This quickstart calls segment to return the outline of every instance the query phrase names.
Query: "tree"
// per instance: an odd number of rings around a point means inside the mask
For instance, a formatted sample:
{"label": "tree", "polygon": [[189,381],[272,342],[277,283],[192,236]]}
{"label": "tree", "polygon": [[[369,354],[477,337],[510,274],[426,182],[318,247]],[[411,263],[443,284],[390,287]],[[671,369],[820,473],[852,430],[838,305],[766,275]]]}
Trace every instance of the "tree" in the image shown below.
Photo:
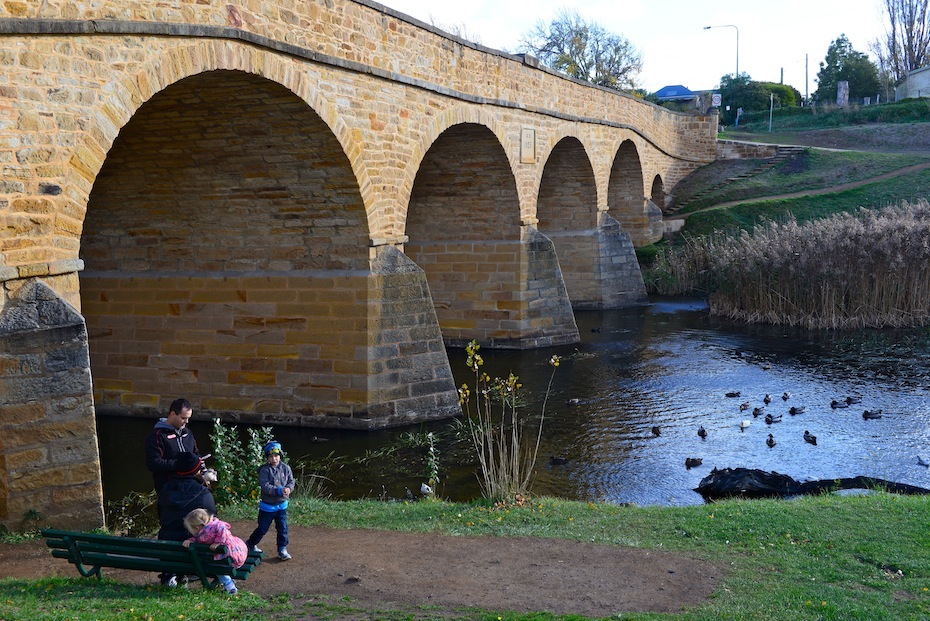
{"label": "tree", "polygon": [[882,0],[883,11],[888,21],[888,28],[883,37],[872,42],[870,49],[877,57],[883,71],[889,73],[897,83],[906,77],[909,72],[927,65],[930,60],[930,0]]}
{"label": "tree", "polygon": [[841,34],[829,47],[824,61],[820,63],[817,77],[818,87],[813,96],[818,101],[826,103],[836,102],[838,83],[844,81],[849,82],[849,96],[853,99],[874,96],[880,89],[879,71],[865,53],[857,52],[852,46],[845,34]]}
{"label": "tree", "polygon": [[598,85],[618,90],[636,88],[636,79],[642,68],[642,56],[626,37],[609,32],[597,22],[588,22],[576,11],[562,9],[548,27],[541,21],[521,40],[522,51],[533,55],[550,68]]}
{"label": "tree", "polygon": [[727,124],[734,122],[737,108],[742,108],[744,113],[755,112],[762,110],[768,110],[772,101],[771,97],[774,93],[774,104],[778,107],[790,107],[797,106],[801,98],[800,93],[794,88],[784,84],[753,81],[749,75],[742,72],[738,78],[734,78],[733,73],[722,76],[720,80],[720,90],[729,100],[730,110],[722,112],[721,121]]}

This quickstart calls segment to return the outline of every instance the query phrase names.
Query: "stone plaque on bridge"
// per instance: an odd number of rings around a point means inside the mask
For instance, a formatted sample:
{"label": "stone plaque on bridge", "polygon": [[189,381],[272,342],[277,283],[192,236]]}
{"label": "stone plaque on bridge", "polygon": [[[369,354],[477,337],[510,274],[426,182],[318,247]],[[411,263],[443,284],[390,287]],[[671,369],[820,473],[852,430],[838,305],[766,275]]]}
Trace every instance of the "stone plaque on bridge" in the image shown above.
{"label": "stone plaque on bridge", "polygon": [[536,153],[536,134],[535,129],[523,127],[521,131],[521,141],[520,162],[525,163],[532,164],[537,162]]}

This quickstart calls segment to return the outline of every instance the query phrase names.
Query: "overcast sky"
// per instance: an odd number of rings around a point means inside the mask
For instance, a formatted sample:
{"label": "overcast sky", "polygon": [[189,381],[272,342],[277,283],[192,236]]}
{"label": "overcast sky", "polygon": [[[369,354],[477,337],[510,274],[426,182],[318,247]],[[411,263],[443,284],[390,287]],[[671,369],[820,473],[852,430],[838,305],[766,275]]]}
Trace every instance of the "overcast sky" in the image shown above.
{"label": "overcast sky", "polygon": [[[745,0],[726,2],[703,2],[692,0],[577,0],[572,3],[561,0],[535,0],[531,3],[503,0],[378,0],[387,6],[439,27],[458,27],[471,39],[491,48],[515,52],[521,38],[539,21],[549,24],[563,6],[578,11],[586,20],[598,22],[610,31],[625,36],[643,55],[643,70],[639,78],[640,85],[651,93],[666,85],[681,84],[692,90],[706,90],[718,85],[720,76],[736,71],[738,38],[739,73],[748,73],[753,80],[780,82],[783,69],[784,82],[793,86],[803,95],[813,93],[817,88],[816,75],[830,43],[842,34],[847,36],[855,50],[868,54],[870,43],[885,31],[880,0]],[[725,26],[705,30],[703,26]]]}

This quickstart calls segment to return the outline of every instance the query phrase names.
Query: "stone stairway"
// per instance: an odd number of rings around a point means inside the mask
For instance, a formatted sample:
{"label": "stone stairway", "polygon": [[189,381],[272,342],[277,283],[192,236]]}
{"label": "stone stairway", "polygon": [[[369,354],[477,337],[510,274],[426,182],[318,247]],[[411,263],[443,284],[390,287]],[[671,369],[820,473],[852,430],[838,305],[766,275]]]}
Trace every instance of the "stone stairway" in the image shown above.
{"label": "stone stairway", "polygon": [[789,145],[779,145],[777,153],[773,157],[764,159],[754,168],[741,174],[724,180],[717,184],[708,187],[681,203],[674,203],[664,213],[665,217],[673,216],[680,213],[690,205],[715,192],[730,183],[742,179],[749,178],[769,170],[787,159],[803,152],[808,147]]}

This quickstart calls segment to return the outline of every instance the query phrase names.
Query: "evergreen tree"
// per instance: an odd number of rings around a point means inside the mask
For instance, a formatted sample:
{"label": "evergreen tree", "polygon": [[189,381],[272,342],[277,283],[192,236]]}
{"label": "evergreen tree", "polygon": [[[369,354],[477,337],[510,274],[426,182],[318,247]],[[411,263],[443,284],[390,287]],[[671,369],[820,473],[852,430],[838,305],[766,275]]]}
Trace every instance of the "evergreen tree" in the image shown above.
{"label": "evergreen tree", "polygon": [[849,82],[849,99],[858,99],[876,95],[881,87],[877,68],[865,53],[858,52],[852,46],[845,34],[841,34],[829,47],[824,61],[820,63],[817,77],[818,87],[814,94],[814,99],[822,103],[832,103],[836,101],[839,81]]}

